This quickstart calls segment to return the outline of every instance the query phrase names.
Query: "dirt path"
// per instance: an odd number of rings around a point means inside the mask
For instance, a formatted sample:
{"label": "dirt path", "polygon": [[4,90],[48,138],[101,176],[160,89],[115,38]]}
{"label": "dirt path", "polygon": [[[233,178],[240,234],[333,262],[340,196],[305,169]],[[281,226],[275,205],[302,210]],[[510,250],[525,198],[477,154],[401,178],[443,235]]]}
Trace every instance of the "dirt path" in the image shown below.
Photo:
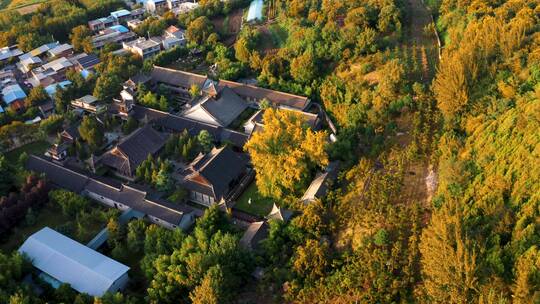
{"label": "dirt path", "polygon": [[437,37],[433,31],[425,31],[426,27],[432,22],[431,13],[425,6],[422,0],[406,0],[407,18],[406,30],[407,36],[407,47],[410,49],[412,54],[415,54],[412,59],[417,61],[417,66],[421,69],[420,78],[419,80],[427,84],[430,83],[435,74],[437,63],[438,65],[438,44]]}
{"label": "dirt path", "polygon": [[[411,67],[416,69],[411,71],[411,75],[418,81],[423,83],[428,86],[430,85],[435,73],[438,62],[438,44],[437,37],[433,31],[425,31],[425,28],[432,22],[431,13],[424,5],[422,0],[406,0],[407,18],[406,30],[407,42],[403,47],[410,55]],[[437,172],[430,163],[428,157],[423,157],[408,164],[403,179],[403,186],[401,194],[402,201],[407,202],[421,202],[428,206],[436,189],[437,179]],[[412,141],[412,118],[410,113],[403,113],[401,117],[397,120],[398,130],[395,140],[404,150]]]}

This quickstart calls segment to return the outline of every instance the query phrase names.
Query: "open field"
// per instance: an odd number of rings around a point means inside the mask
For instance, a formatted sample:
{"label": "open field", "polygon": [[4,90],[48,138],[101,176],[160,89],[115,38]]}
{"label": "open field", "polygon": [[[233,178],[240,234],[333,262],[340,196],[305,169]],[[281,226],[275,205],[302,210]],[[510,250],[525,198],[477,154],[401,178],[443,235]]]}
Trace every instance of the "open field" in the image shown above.
{"label": "open field", "polygon": [[48,1],[50,0],[0,0],[0,11],[15,10],[16,10],[22,15],[31,13],[37,10],[38,7],[43,3]]}
{"label": "open field", "polygon": [[243,9],[237,9],[227,16],[226,17],[222,16],[210,20],[220,35],[221,39],[226,46],[232,46],[236,41],[237,36],[241,30],[243,15]]}
{"label": "open field", "polygon": [[[76,219],[63,214],[61,208],[57,205],[51,202],[35,212],[36,216],[34,224],[28,225],[23,221],[10,231],[7,237],[3,235],[0,239],[0,251],[7,252],[11,252],[15,250],[32,234],[45,227],[49,227],[56,230],[60,227],[63,229],[75,230],[77,225]],[[84,229],[86,236],[81,239],[73,238],[76,240],[84,244],[91,240],[105,225],[105,221],[96,221],[92,220],[89,225],[85,225]],[[93,202],[91,208],[96,208],[103,209],[106,207],[102,207]],[[67,235],[71,237],[76,235],[76,233],[68,233]]]}
{"label": "open field", "polygon": [[17,161],[20,155],[24,152],[28,154],[32,154],[41,155],[45,152],[50,145],[48,142],[44,141],[35,141],[37,142],[30,143],[28,144],[6,153],[6,157],[10,162]]}
{"label": "open field", "polygon": [[[244,192],[239,198],[234,206],[234,208],[247,213],[255,215],[264,216],[268,215],[272,208],[273,204],[273,199],[264,197],[259,194],[257,187],[254,181]],[[251,198],[251,205],[249,202]]]}

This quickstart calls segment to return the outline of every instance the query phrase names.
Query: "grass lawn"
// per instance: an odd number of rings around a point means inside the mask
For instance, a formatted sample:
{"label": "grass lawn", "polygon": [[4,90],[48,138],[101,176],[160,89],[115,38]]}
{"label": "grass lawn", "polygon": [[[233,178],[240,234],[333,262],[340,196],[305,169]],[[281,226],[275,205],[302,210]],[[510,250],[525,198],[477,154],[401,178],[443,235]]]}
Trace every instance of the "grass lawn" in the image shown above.
{"label": "grass lawn", "polygon": [[50,0],[0,0],[0,11],[5,11],[9,10],[22,9],[26,7],[31,6],[39,5],[42,3],[49,1]]}
{"label": "grass lawn", "polygon": [[[24,220],[17,225],[5,236],[0,236],[0,252],[9,253],[19,248],[22,244],[29,236],[45,227],[49,227],[56,230],[59,227],[71,226],[75,230],[77,225],[76,219],[63,214],[59,206],[50,202],[34,213],[36,214],[35,224],[27,226]],[[85,244],[91,240],[105,225],[105,221],[97,220],[85,226],[84,228],[88,236],[81,239],[68,235],[81,243]],[[100,208],[100,206],[94,205],[98,203],[91,203],[91,208]],[[72,235],[76,235],[74,230]]]}
{"label": "grass lawn", "polygon": [[[247,213],[255,215],[264,216],[268,215],[272,208],[274,200],[270,198],[266,198],[260,195],[255,182],[253,182],[244,192],[239,198],[234,206],[234,208]],[[248,203],[251,197],[251,204]]]}
{"label": "grass lawn", "polygon": [[241,113],[229,126],[229,128],[235,130],[239,131],[243,131],[244,129],[244,124],[259,110],[249,107]]}
{"label": "grass lawn", "polygon": [[28,144],[6,153],[6,157],[9,161],[13,162],[17,161],[20,155],[24,152],[25,152],[30,155],[31,154],[42,155],[47,149],[50,145],[48,142],[44,141],[37,141]]}

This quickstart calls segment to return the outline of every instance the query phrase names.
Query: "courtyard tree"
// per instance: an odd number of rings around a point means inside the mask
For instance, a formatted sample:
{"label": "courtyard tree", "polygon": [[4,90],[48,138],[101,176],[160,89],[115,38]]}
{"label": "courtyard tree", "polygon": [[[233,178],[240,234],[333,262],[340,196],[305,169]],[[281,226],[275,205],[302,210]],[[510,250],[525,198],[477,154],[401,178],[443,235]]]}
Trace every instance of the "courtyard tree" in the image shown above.
{"label": "courtyard tree", "polygon": [[197,137],[197,141],[203,152],[206,153],[210,151],[213,147],[214,138],[212,136],[207,130],[201,130],[198,135]]}
{"label": "courtyard tree", "polygon": [[81,137],[89,146],[92,151],[96,150],[103,144],[104,138],[104,134],[100,125],[95,118],[86,115],[83,119],[81,124],[78,129]]}
{"label": "courtyard tree", "polygon": [[265,111],[263,118],[265,124],[263,130],[255,133],[246,145],[246,149],[250,155],[256,171],[256,182],[259,190],[262,195],[279,199],[290,194],[294,194],[302,189],[309,178],[311,170],[318,166],[324,166],[328,164],[328,157],[325,150],[327,134],[323,131],[312,131],[306,124],[303,117],[292,111],[278,110],[270,108]]}
{"label": "courtyard tree", "polygon": [[122,82],[119,76],[113,73],[104,73],[99,76],[96,82],[95,88],[94,89],[93,94],[97,99],[102,100],[108,100],[119,94],[122,88]]}

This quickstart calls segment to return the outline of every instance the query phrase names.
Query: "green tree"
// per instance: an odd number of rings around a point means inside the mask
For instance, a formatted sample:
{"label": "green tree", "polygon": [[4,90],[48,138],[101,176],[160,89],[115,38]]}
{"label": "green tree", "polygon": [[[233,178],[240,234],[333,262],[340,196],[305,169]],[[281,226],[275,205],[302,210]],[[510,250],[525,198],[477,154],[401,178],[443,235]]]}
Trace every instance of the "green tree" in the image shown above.
{"label": "green tree", "polygon": [[213,31],[213,26],[209,19],[205,16],[201,16],[192,21],[188,26],[186,32],[186,36],[188,40],[195,44],[200,45],[205,44],[209,36]]}
{"label": "green tree", "polygon": [[196,97],[200,96],[201,92],[201,91],[200,87],[196,84],[192,84],[189,91],[190,95],[192,98],[196,98]]}
{"label": "green tree", "polygon": [[137,120],[130,116],[127,120],[122,127],[122,130],[125,135],[127,135],[134,131],[138,128],[138,124]]}
{"label": "green tree", "polygon": [[93,47],[91,39],[92,33],[89,28],[85,25],[79,25],[81,26],[74,27],[71,32],[70,37],[71,43],[73,46],[74,50],[78,52],[82,52],[91,53],[93,49]]}
{"label": "green tree", "polygon": [[210,268],[205,275],[200,285],[198,286],[191,292],[189,296],[193,304],[217,304],[223,302],[222,295],[225,292],[222,290],[224,287],[224,281],[223,272],[219,264],[215,266]]}
{"label": "green tree", "polygon": [[128,227],[127,238],[127,244],[128,248],[131,252],[135,252],[139,253],[143,251],[144,248],[146,225],[144,221],[140,220],[129,221]]}
{"label": "green tree", "polygon": [[305,53],[296,58],[293,59],[291,63],[291,74],[294,79],[302,83],[310,83],[317,75],[317,64],[313,55],[311,52],[305,52]]}
{"label": "green tree", "polygon": [[49,100],[49,97],[46,92],[42,86],[39,86],[32,88],[27,97],[25,101],[25,105],[28,107],[38,106],[40,104]]}
{"label": "green tree", "polygon": [[214,139],[212,135],[206,130],[201,130],[198,135],[197,137],[197,141],[199,145],[204,153],[208,153],[214,146],[213,141],[214,143]]}
{"label": "green tree", "polygon": [[97,99],[105,101],[105,100],[109,100],[118,95],[122,89],[122,82],[119,76],[113,73],[102,73],[98,78],[94,89],[93,94]]}
{"label": "green tree", "polygon": [[104,134],[101,126],[96,119],[90,116],[84,116],[81,124],[78,129],[81,137],[89,146],[92,151],[96,151],[103,144],[104,138]]}
{"label": "green tree", "polygon": [[323,276],[328,265],[327,254],[328,246],[325,242],[321,244],[318,240],[308,239],[303,247],[302,245],[296,249],[293,265],[294,270],[301,276],[313,279]]}
{"label": "green tree", "polygon": [[237,59],[242,62],[247,63],[250,61],[250,49],[249,49],[247,40],[245,38],[241,37],[236,42],[234,46],[236,59]]}
{"label": "green tree", "polygon": [[86,210],[89,204],[87,199],[73,192],[68,191],[64,190],[54,190],[49,193],[49,197],[52,202],[59,204],[62,209],[62,211],[65,215],[74,216],[80,212]]}

